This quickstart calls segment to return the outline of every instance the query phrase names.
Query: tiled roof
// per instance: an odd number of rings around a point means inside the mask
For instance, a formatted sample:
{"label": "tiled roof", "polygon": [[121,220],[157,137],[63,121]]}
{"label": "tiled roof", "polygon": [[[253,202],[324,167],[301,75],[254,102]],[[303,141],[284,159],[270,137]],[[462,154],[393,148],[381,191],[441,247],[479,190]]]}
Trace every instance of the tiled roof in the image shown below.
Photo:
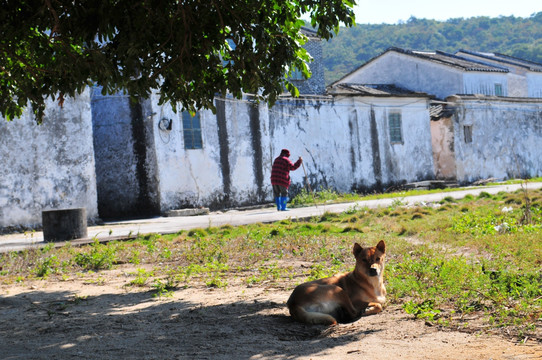
{"label": "tiled roof", "polygon": [[420,58],[444,65],[460,68],[466,71],[500,72],[508,72],[507,67],[502,67],[464,58],[456,55],[447,53],[440,51],[430,52],[414,51],[393,47],[386,51],[393,51]]}
{"label": "tiled roof", "polygon": [[507,64],[522,67],[535,72],[542,72],[542,64],[523,59],[518,58],[503,54],[497,53],[484,53],[472,51],[462,49],[458,52],[462,52],[466,54],[470,54],[478,57],[500,62],[506,65]]}
{"label": "tiled roof", "polygon": [[363,84],[341,83],[329,88],[329,93],[338,94],[350,94],[385,97],[388,96],[409,96],[426,97],[429,96],[425,93],[416,92],[409,90],[390,84]]}
{"label": "tiled roof", "polygon": [[302,33],[306,36],[310,38],[320,38],[317,33],[317,31],[307,27],[303,26],[301,28],[301,33]]}
{"label": "tiled roof", "polygon": [[334,87],[344,79],[370,63],[376,60],[388,52],[396,52],[441,64],[444,65],[459,68],[465,71],[473,71],[496,72],[506,73],[510,71],[505,67],[488,64],[481,61],[471,60],[452,54],[447,53],[440,51],[430,52],[406,50],[398,47],[391,47],[380,54],[374,57],[359,67],[328,86],[329,87]]}

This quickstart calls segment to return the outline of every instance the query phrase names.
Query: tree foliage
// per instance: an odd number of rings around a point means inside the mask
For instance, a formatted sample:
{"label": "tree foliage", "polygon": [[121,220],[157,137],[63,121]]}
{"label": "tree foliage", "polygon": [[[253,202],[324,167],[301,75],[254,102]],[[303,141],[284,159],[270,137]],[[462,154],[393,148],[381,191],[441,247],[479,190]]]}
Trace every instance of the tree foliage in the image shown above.
{"label": "tree foliage", "polygon": [[299,30],[304,23],[299,17],[307,13],[321,38],[328,39],[338,31],[340,22],[350,27],[354,21],[352,0],[78,0],[0,0],[0,113],[9,120],[19,116],[27,105],[31,106],[39,122],[43,116],[46,96],[63,102],[64,96],[74,96],[90,84],[101,84],[104,93],[111,94],[123,89],[135,97],[148,97],[154,88],[160,93],[160,102],[181,103],[186,109],[213,108],[214,95],[229,93],[239,98],[243,92],[256,94],[273,102],[285,87],[292,92],[297,91],[285,76],[293,66],[309,75],[307,64],[311,56],[301,47],[306,40]]}
{"label": "tree foliage", "polygon": [[422,19],[411,17],[408,21],[396,25],[380,24],[358,24],[354,27],[341,30],[340,34],[324,44],[324,64],[326,75],[326,82],[330,83],[342,77],[392,46],[407,49],[425,51],[440,50],[453,53],[461,49],[485,52],[495,52],[505,54],[532,61],[542,63],[542,11],[527,18],[516,17],[512,16],[492,18],[486,17],[458,18],[441,21]]}

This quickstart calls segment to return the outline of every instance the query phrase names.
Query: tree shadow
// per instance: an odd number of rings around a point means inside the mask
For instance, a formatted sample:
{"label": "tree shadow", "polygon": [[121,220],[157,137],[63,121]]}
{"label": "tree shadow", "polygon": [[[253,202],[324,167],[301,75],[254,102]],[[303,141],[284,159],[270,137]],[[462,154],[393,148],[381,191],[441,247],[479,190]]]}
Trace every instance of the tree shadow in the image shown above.
{"label": "tree shadow", "polygon": [[283,303],[265,300],[238,301],[209,306],[204,303],[196,303],[175,299],[156,300],[147,292],[129,292],[121,294],[105,294],[83,298],[68,291],[47,292],[33,291],[21,294],[0,296],[0,353],[3,359],[62,359],[72,357],[87,359],[118,359],[122,358],[139,359],[230,359],[270,358],[291,359],[303,356],[311,356],[331,348],[345,345],[380,330],[373,328],[366,329],[356,323],[328,327],[302,324],[292,321]]}

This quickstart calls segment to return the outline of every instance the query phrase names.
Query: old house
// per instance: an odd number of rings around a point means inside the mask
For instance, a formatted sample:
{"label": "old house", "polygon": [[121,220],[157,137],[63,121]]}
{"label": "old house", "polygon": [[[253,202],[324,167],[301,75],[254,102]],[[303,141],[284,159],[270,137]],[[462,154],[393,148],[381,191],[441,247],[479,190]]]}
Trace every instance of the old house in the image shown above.
{"label": "old house", "polygon": [[433,95],[437,98],[442,99],[455,94],[479,94],[503,96],[508,96],[508,81],[510,77],[510,72],[505,66],[499,66],[468,59],[439,51],[431,52],[414,51],[397,48],[391,48],[332,84],[331,87],[342,83],[365,84],[393,84],[413,91],[424,92]]}
{"label": "old house", "polygon": [[456,55],[467,58],[488,63],[494,65],[506,67],[509,71],[510,75],[508,81],[510,85],[507,96],[512,97],[519,97],[542,98],[542,64],[538,64],[533,62],[502,54],[496,53],[484,53],[465,50],[459,50]]}
{"label": "old house", "polygon": [[435,95],[436,99],[431,102],[431,130],[436,178],[466,183],[485,178],[503,179],[524,176],[538,176],[542,174],[539,160],[542,155],[542,148],[536,144],[542,142],[541,121],[542,100],[540,94],[542,65],[527,61],[496,54],[482,54],[463,50],[454,55],[438,51],[425,52],[391,48],[331,85],[330,89],[343,85],[384,83],[397,85],[413,91],[420,91]]}
{"label": "old house", "polygon": [[[193,116],[181,108],[174,112],[169,104],[159,105],[157,94],[133,104],[125,94],[102,96],[99,88],[90,89],[78,98],[66,101],[62,109],[53,101],[48,107],[44,125],[36,127],[30,115],[11,122],[0,121],[0,155],[4,164],[0,180],[0,228],[39,226],[41,210],[70,207],[86,207],[89,219],[128,218],[162,215],[170,210],[187,207],[221,208],[266,203],[272,198],[269,179],[271,164],[282,148],[289,148],[294,161],[299,155],[304,158],[304,167],[292,173],[292,195],[301,190],[308,179],[312,189],[331,189],[342,192],[382,190],[398,184],[438,178],[466,183],[490,177],[540,176],[542,128],[542,101],[537,97],[538,67],[532,63],[526,70],[517,59],[513,68],[502,61],[488,62],[481,58],[471,59],[456,54],[415,52],[393,48],[326,88],[324,84],[320,40],[306,29],[310,42],[306,44],[315,60],[310,66],[314,77],[308,80],[294,79],[302,94],[298,99],[284,94],[273,107],[255,101],[249,93],[241,101],[228,96],[215,98],[216,113],[204,109]],[[534,95],[529,97],[509,96],[517,93]]]}
{"label": "old house", "polygon": [[431,126],[436,177],[444,179],[454,179],[461,183],[469,183],[482,179],[494,178],[501,179],[538,177],[542,175],[542,146],[542,99],[538,98],[491,97],[476,95],[455,95],[447,98],[442,112],[431,121]]}

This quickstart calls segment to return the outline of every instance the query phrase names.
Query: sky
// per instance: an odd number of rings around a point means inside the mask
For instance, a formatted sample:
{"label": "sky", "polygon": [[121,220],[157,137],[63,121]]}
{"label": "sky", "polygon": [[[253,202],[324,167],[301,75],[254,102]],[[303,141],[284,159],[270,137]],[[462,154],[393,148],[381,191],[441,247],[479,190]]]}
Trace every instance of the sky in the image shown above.
{"label": "sky", "polygon": [[481,16],[496,17],[503,16],[530,17],[533,13],[542,12],[542,0],[356,0],[357,5],[354,8],[356,16],[356,23],[363,24],[396,24],[400,21],[406,22],[412,16],[422,19],[422,18],[443,21],[453,18],[467,18]]}

